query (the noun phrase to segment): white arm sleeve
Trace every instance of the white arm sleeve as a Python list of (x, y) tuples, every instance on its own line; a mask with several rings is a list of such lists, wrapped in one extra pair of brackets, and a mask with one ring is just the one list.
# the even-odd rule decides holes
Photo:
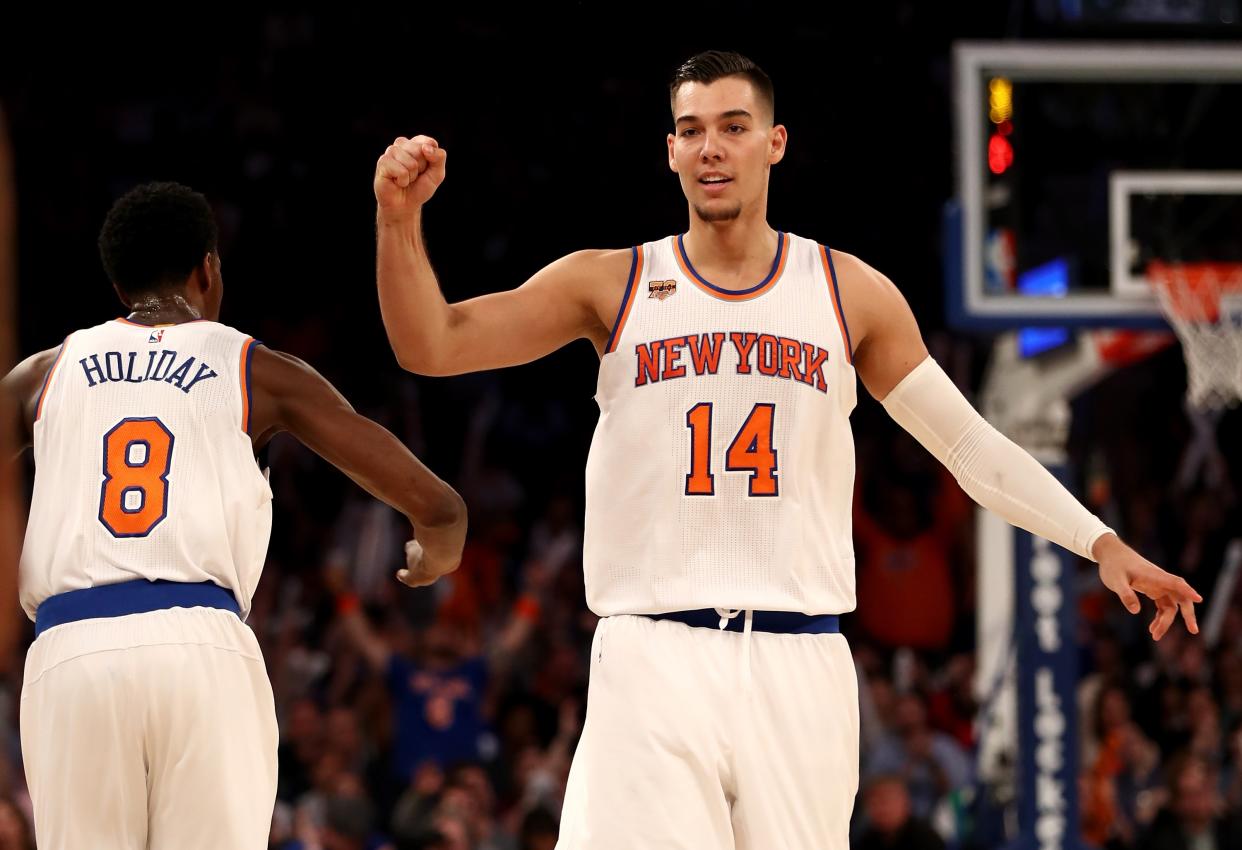
[(990, 425), (970, 404), (930, 355), (907, 375), (882, 402), (889, 415), (944, 464), (971, 498), (1011, 523), (1092, 560), (1091, 548), (1099, 537), (1112, 531), (1073, 497), (1037, 460)]

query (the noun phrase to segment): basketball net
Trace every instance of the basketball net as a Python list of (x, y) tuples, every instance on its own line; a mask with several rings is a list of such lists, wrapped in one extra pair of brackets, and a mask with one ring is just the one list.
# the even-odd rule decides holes
[(1242, 263), (1169, 263), (1154, 261), (1147, 266), (1147, 277), (1157, 294), (1163, 313), (1181, 341), (1187, 368), (1187, 405), (1204, 413), (1220, 412), (1236, 405), (1242, 398)]

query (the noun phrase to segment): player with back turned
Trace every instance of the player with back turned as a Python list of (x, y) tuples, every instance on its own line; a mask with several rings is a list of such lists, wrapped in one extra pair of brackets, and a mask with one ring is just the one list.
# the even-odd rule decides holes
[(357, 414), (331, 384), (304, 363), (218, 322), (223, 288), (213, 215), (203, 196), (177, 184), (147, 184), (123, 196), (108, 213), (99, 241), (105, 268), (129, 315), (69, 334), (61, 346), (25, 359), (0, 384), (20, 409), (24, 445), (34, 444), (36, 477), (20, 567), (20, 603), (35, 623), (36, 638), (28, 653), (21, 702), (21, 740), (40, 849), (141, 850), (145, 848), (266, 848), (276, 791), (278, 733), (270, 684), (255, 636), (244, 621), (264, 563), (270, 530), (272, 493), (254, 453), (285, 430), (409, 518), (415, 530), (399, 580), (420, 586), (457, 567), (465, 538), (465, 512), (461, 498), (382, 427)]

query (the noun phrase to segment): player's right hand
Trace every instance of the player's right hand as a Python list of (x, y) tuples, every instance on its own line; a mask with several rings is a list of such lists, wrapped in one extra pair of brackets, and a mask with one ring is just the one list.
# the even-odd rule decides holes
[(1193, 604), (1203, 602), (1202, 597), (1185, 580), (1158, 567), (1124, 544), (1114, 534), (1105, 534), (1096, 544), (1093, 553), (1098, 561), (1100, 578), (1106, 587), (1117, 595), (1130, 613), (1138, 614), (1141, 608), (1137, 593), (1143, 593), (1156, 603), (1157, 613), (1149, 627), (1150, 636), (1157, 642), (1164, 636), (1180, 611), (1188, 631), (1192, 634), (1200, 633)]
[(398, 218), (416, 211), (430, 199), (445, 176), (446, 153), (432, 137), (422, 135), (411, 138), (399, 137), (386, 150), (377, 162), (373, 185), (380, 215)]
[(406, 568), (397, 571), (396, 577), (402, 583), (411, 587), (422, 587), (432, 585), (438, 578), (455, 570), (460, 563), (460, 556), (450, 563), (437, 563), (417, 540), (410, 540), (405, 544)]

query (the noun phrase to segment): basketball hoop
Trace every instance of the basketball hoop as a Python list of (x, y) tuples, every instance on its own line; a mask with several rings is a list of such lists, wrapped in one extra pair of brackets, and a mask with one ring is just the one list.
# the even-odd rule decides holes
[(1201, 411), (1220, 411), (1237, 405), (1242, 396), (1242, 263), (1205, 262), (1187, 263), (1170, 263), (1154, 261), (1147, 266), (1147, 277), (1157, 294), (1163, 312), (1181, 341), (1187, 368), (1187, 401), (1190, 406)]

